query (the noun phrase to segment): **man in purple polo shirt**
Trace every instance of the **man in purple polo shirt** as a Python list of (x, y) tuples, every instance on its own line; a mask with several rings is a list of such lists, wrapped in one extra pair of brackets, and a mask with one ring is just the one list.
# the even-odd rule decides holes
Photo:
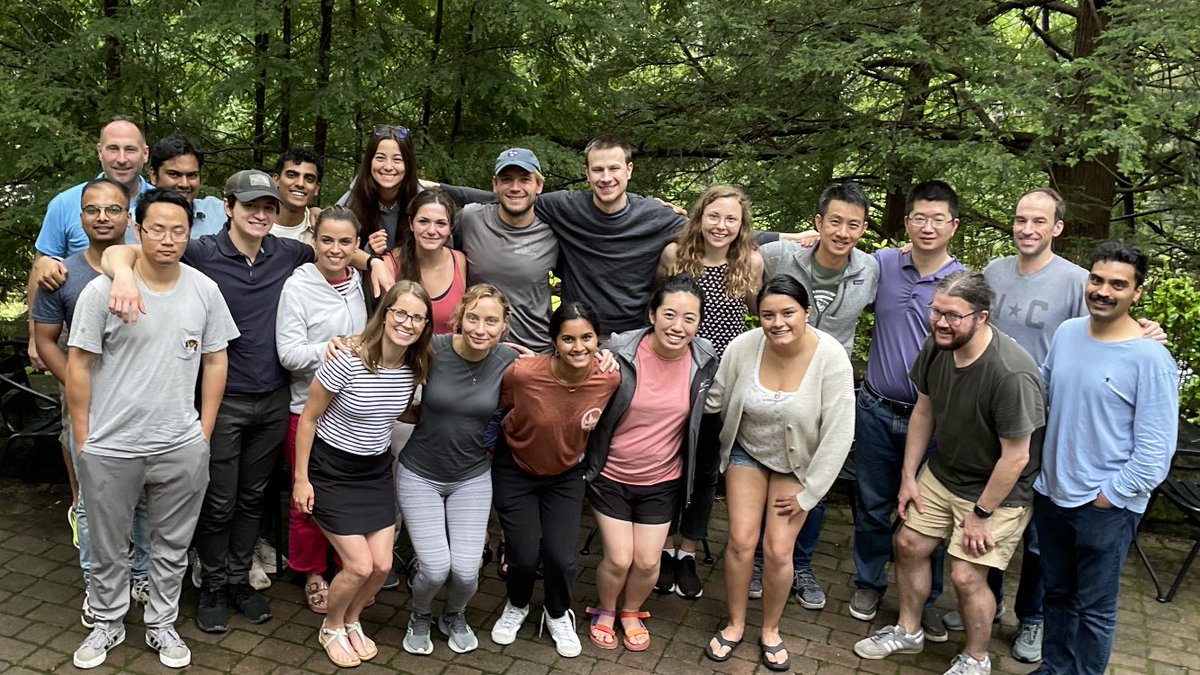
[[(918, 393), (907, 375), (929, 332), (928, 309), (939, 279), (964, 268), (946, 249), (959, 224), (957, 195), (946, 182), (934, 180), (915, 185), (907, 195), (905, 225), (913, 246), (907, 253), (895, 248), (883, 249), (874, 253), (879, 266), (879, 284), (874, 306), (875, 317), (866, 376), (857, 400), (855, 457), (857, 514), (853, 550), (856, 572), (854, 582), (856, 589), (849, 607), (851, 615), (866, 622), (874, 619), (880, 598), (887, 589), (887, 564), (892, 548), (892, 523), (897, 501), (908, 423)], [(926, 641), (945, 642), (949, 635), (932, 608), (942, 590), (942, 557), (940, 549), (934, 556), (932, 589), (922, 620)]]

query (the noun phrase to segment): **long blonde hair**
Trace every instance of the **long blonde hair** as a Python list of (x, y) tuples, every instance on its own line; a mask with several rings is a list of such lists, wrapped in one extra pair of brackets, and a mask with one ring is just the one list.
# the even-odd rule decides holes
[(407, 280), (397, 281), (380, 299), (362, 334), (357, 350), (359, 356), (367, 370), (374, 374), (378, 374), (379, 363), (382, 357), (384, 335), (387, 314), (394, 303), (403, 295), (410, 295), (421, 301), (425, 307), (426, 319), (420, 335), (415, 343), (407, 347), (403, 360), (403, 365), (408, 366), (413, 372), (415, 384), (424, 384), (428, 375), (433, 357), (433, 352), (431, 344), (433, 332), (432, 305), (429, 295), (421, 285)]
[(705, 208), (717, 199), (736, 198), (741, 208), (741, 226), (727, 253), (727, 266), (725, 294), (731, 298), (743, 297), (753, 291), (755, 286), (752, 274), (751, 257), (756, 248), (751, 231), (753, 224), (750, 202), (743, 191), (731, 185), (715, 185), (708, 188), (693, 205), (687, 222), (676, 239), (677, 248), (673, 264), (668, 272), (668, 276), (683, 274), (697, 279), (704, 274), (703, 258), (705, 247), (702, 230), (702, 221)]

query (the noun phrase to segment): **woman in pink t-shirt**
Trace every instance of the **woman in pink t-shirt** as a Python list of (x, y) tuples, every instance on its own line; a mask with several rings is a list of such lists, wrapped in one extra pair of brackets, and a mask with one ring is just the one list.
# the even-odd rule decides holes
[(642, 620), (650, 615), (640, 609), (658, 578), (662, 543), (679, 508), (690, 500), (698, 431), (705, 398), (717, 367), (717, 358), (709, 341), (695, 336), (703, 314), (704, 291), (691, 276), (678, 275), (667, 279), (650, 300), (649, 313), (650, 327), (615, 335), (606, 345), (620, 362), (621, 382), (589, 440), (587, 480), (588, 492), (604, 542), (604, 557), (597, 569), (598, 608), (587, 608), (593, 618), (589, 636), (593, 643), (604, 649), (615, 649), (618, 600), (624, 595), (619, 614), (626, 650), (645, 651), (651, 638)]

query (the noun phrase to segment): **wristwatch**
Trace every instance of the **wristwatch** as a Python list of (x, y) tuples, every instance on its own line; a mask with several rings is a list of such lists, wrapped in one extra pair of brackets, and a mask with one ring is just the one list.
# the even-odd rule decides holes
[(975, 503), (973, 509), (974, 514), (981, 519), (986, 519), (990, 518), (993, 514), (993, 512), (984, 509), (977, 503)]

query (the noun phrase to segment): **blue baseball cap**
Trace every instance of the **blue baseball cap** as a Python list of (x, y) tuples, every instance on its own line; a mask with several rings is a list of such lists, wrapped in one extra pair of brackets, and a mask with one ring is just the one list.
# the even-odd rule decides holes
[(540, 163), (536, 156), (531, 150), (523, 148), (511, 148), (500, 153), (496, 160), (494, 174), (498, 175), (503, 169), (509, 166), (517, 166), (527, 171), (532, 172), (541, 173)]

